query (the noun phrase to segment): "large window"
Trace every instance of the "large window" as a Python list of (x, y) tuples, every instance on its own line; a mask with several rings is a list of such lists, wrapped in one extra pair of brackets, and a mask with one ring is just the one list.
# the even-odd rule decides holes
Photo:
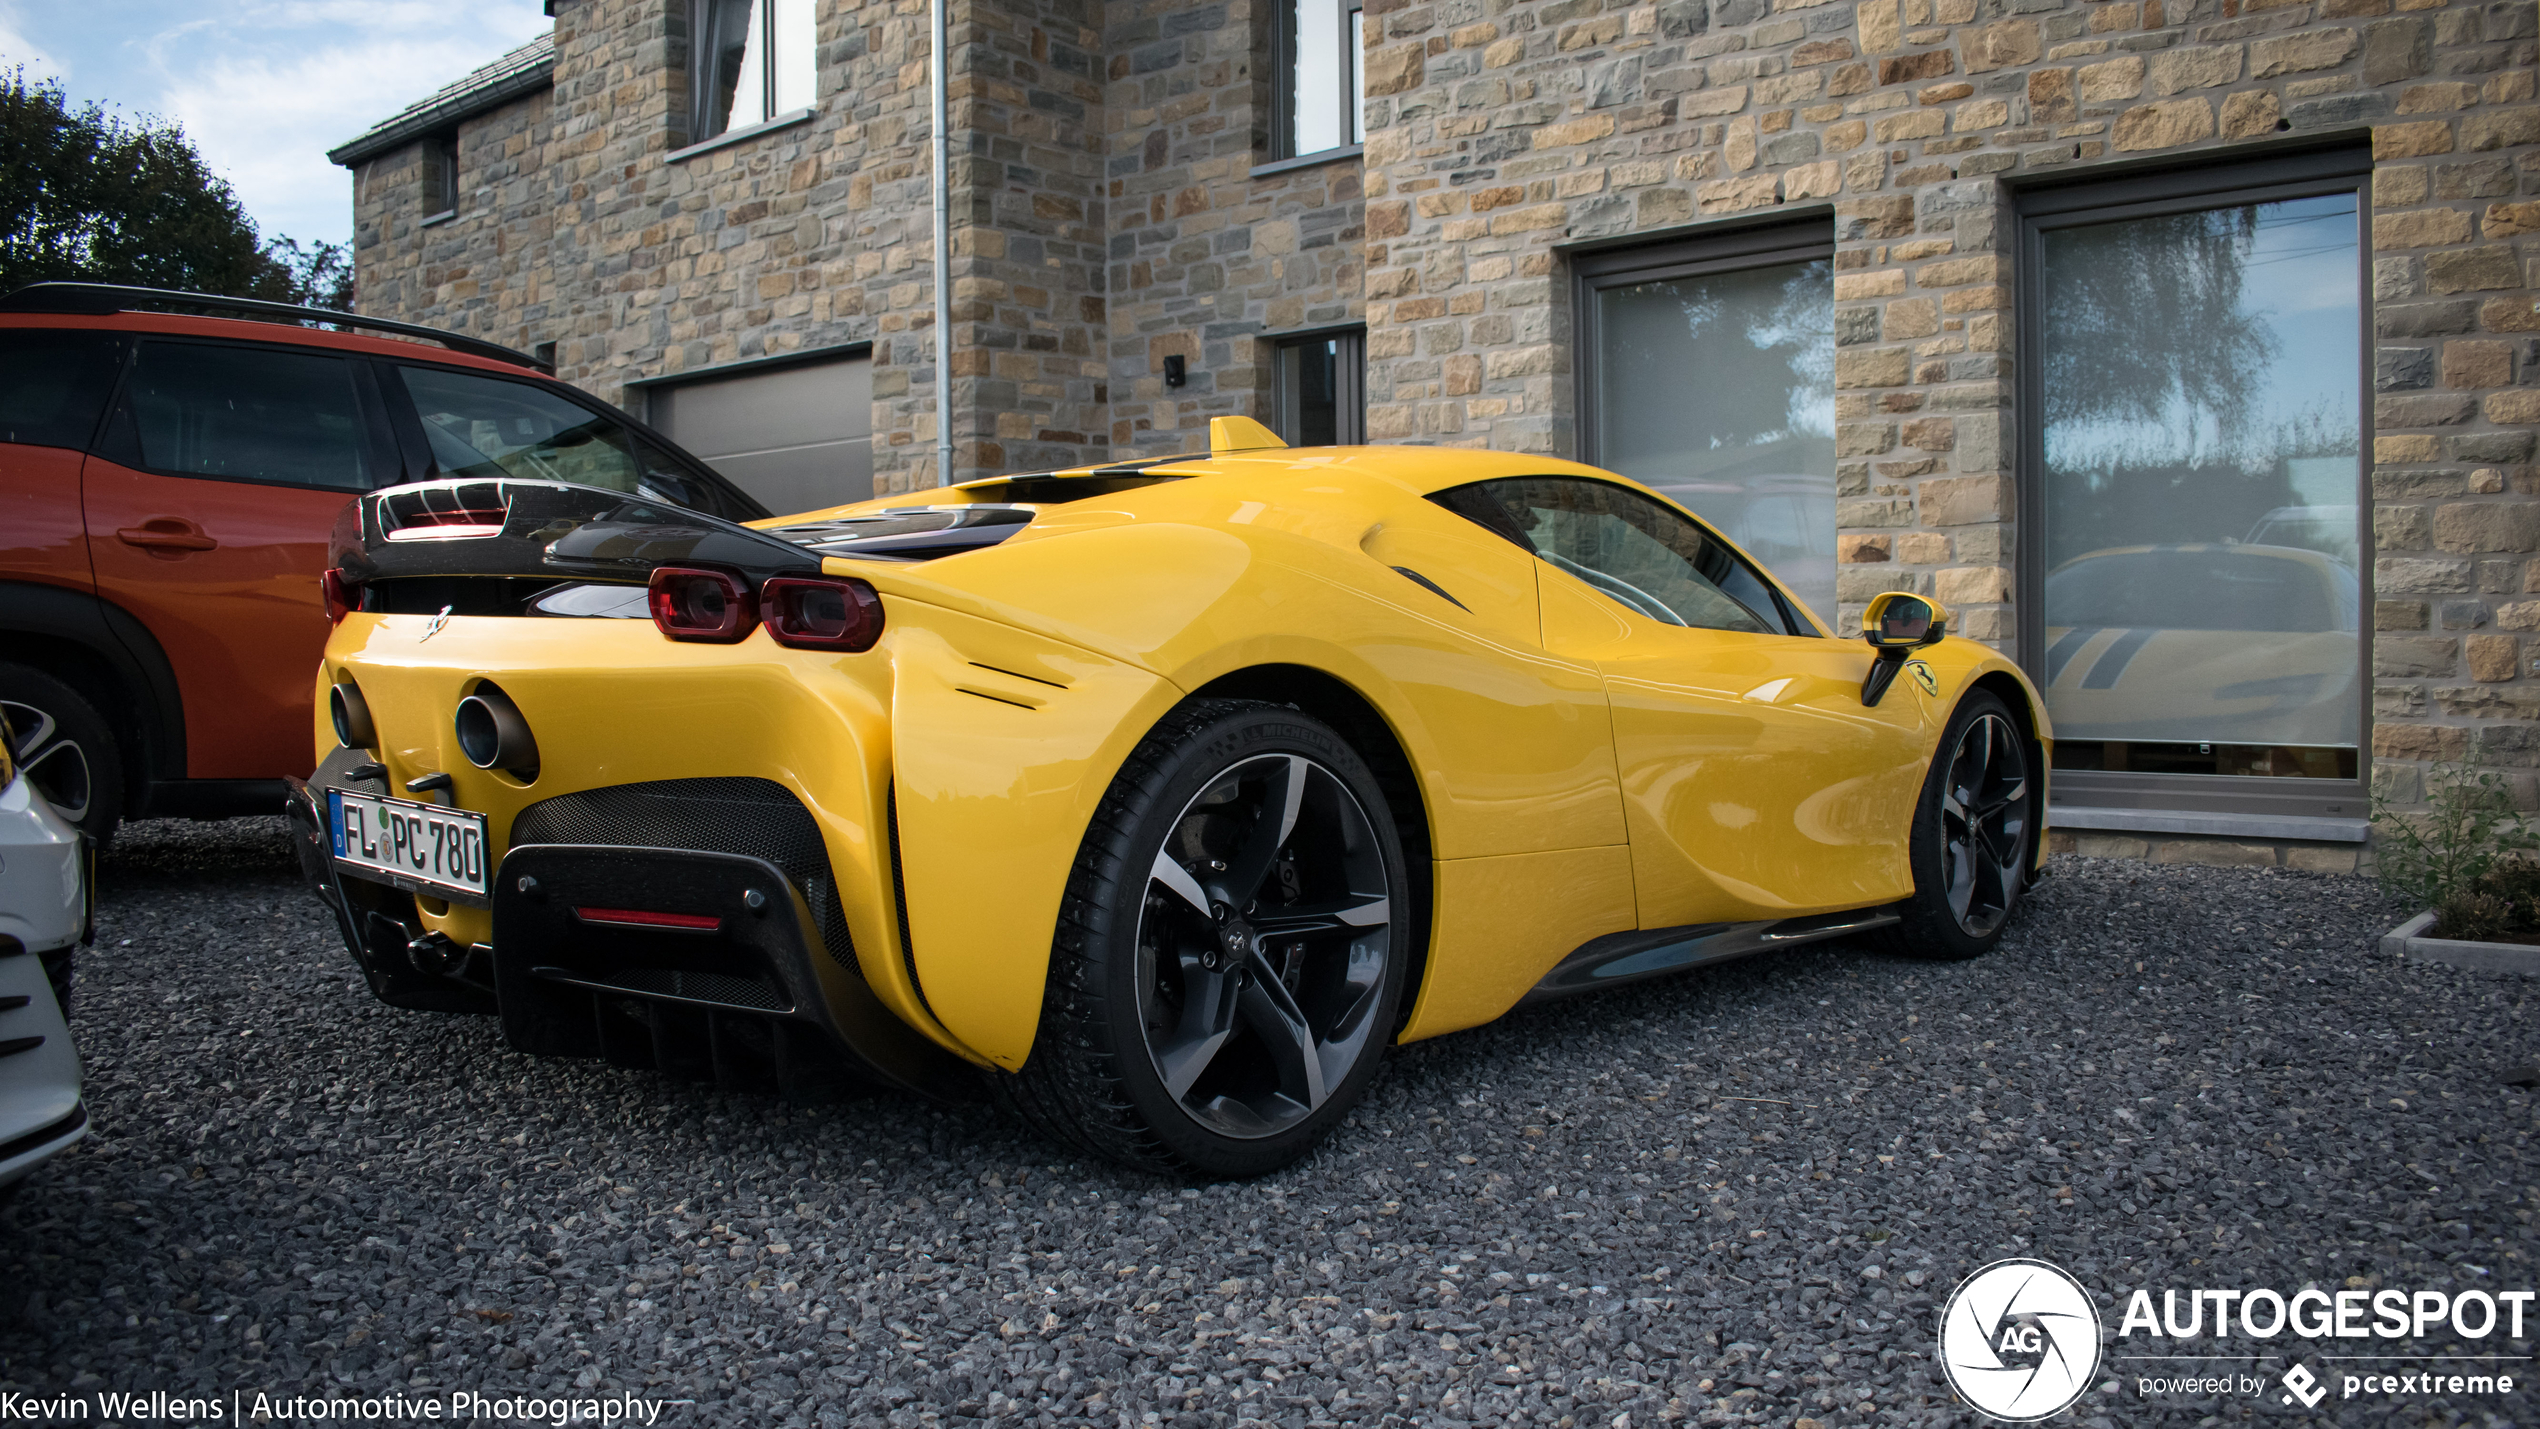
[(1276, 158), (1304, 157), (1364, 143), (1363, 11), (1360, 0), (1286, 0), (1279, 10)]
[(1829, 624), (1836, 611), (1835, 539), (1834, 331), (1830, 233), (1813, 224), (1804, 234), (1781, 228), (1579, 258), (1583, 459), (1657, 488), (1713, 524), (1764, 564)]
[(816, 0), (693, 0), (691, 37), (691, 143), (750, 128), (811, 106), (816, 98)]
[(2367, 501), (2362, 492), (2361, 262), (2355, 178), (2335, 174), (2273, 183), (2261, 172), (2183, 179), (2031, 197), (2028, 216), (2025, 350), (2038, 354), (2028, 392), (2027, 606), (2024, 653), (2055, 721), (2059, 795), (2192, 793), (2198, 779), (2304, 781), (2330, 799), (2360, 777)]
[(1364, 334), (1353, 331), (1290, 339), (1275, 346), (1273, 429), (1292, 446), (1354, 445), (1364, 442)]

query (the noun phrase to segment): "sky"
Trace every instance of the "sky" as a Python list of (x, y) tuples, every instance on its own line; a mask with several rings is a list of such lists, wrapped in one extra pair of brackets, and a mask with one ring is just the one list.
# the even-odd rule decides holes
[(128, 118), (155, 116), (179, 122), (212, 169), (227, 179), (263, 236), (346, 243), (352, 228), (350, 175), (327, 161), (324, 150), (552, 27), (539, 0), (38, 0), (0, 0), (0, 67), (24, 67), (29, 78), (56, 77), (72, 101), (101, 100)]

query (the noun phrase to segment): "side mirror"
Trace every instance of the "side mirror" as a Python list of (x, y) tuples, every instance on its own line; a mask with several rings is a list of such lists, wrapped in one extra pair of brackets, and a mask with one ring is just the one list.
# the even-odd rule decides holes
[(1864, 639), (1882, 652), (1907, 650), (1937, 643), (1946, 636), (1947, 611), (1929, 599), (1908, 593), (1892, 591), (1880, 594), (1870, 602), (1863, 619)]
[(1864, 707), (1876, 707), (1900, 670), (1909, 651), (1937, 643), (1946, 636), (1947, 611), (1935, 602), (1910, 593), (1890, 591), (1873, 598), (1863, 615), (1863, 637), (1878, 654), (1864, 678), (1861, 694)]

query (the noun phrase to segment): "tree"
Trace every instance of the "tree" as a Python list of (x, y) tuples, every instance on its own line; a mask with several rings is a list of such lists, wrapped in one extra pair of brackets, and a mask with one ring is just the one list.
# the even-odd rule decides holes
[(162, 121), (127, 123), (93, 101), (73, 107), (55, 80), (29, 81), (21, 68), (0, 76), (0, 293), (45, 280), (106, 282), (343, 307), (353, 300), (349, 255), (342, 246), (321, 242), (308, 249), (285, 237), (264, 242), (225, 181), (210, 171), (178, 125)]

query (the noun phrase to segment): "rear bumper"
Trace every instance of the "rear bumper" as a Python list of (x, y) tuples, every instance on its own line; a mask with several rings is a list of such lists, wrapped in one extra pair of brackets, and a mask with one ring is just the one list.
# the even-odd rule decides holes
[[(462, 947), (425, 928), (412, 895), (337, 869), (327, 853), (325, 795), (330, 768), (321, 766), (318, 783), (294, 786), (288, 806), (304, 875), (337, 915), (339, 932), (377, 995), (396, 1006), (496, 1012), (512, 1045), (533, 1054), (594, 1057), (743, 1089), (807, 1090), (843, 1075), (935, 1097), (956, 1096), (974, 1084), (964, 1065), (885, 1009), (857, 971), (815, 837), (807, 865), (798, 844), (771, 848), (795, 868), (747, 853), (616, 843), (516, 842), (494, 876), (490, 941)], [(545, 823), (589, 833), (619, 832), (585, 800)], [(669, 915), (687, 926), (647, 923), (647, 915)]]

